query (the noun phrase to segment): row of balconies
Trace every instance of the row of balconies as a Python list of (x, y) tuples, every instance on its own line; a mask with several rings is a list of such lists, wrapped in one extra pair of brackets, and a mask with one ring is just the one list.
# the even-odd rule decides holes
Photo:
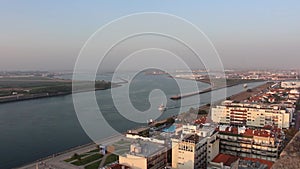
[(229, 145), (237, 147), (248, 148), (252, 148), (252, 145), (250, 144), (246, 144), (244, 143), (242, 144), (234, 142), (221, 141), (221, 144)]
[(253, 154), (246, 153), (240, 152), (236, 153), (238, 152), (229, 151), (225, 150), (226, 151), (222, 150), (221, 149), (221, 153), (234, 155), (235, 156), (245, 157), (256, 158), (262, 159), (270, 161), (274, 161), (278, 158), (277, 157), (273, 157), (261, 155)]
[(262, 147), (267, 147), (276, 148), (277, 146), (273, 144), (263, 143), (253, 142), (253, 146), (254, 145)]
[(238, 134), (225, 134), (227, 135), (221, 134), (220, 136), (220, 134), (217, 136), (221, 139), (225, 139), (228, 140), (226, 139), (231, 140), (237, 140), (238, 136)]
[(232, 154), (230, 155), (240, 156), (247, 157), (251, 156), (250, 157), (254, 155), (257, 156), (264, 157), (268, 158), (266, 157), (276, 158), (278, 157), (278, 153), (276, 153), (278, 152), (274, 153), (259, 151), (252, 150), (248, 151), (241, 151), (233, 150), (229, 148), (229, 149), (225, 147), (224, 146), (221, 150), (221, 153)]
[(245, 148), (240, 148), (234, 147), (223, 145), (221, 145), (221, 148), (224, 149), (233, 151), (238, 152), (246, 152), (251, 153), (251, 149)]
[(278, 149), (276, 148), (271, 148), (261, 147), (263, 148), (252, 147), (253, 150), (259, 150), (266, 151), (274, 153), (274, 152), (278, 152)]
[(194, 152), (196, 152), (199, 153), (200, 151), (200, 153), (205, 152), (207, 151), (207, 147), (203, 147), (198, 149)]
[(200, 160), (202, 161), (197, 161), (194, 166), (194, 168), (200, 169), (204, 168), (202, 169), (206, 168), (207, 162), (206, 160)]
[(267, 156), (273, 157), (277, 157), (278, 156), (278, 152), (277, 151), (275, 152), (269, 152), (257, 150), (251, 149), (244, 149), (238, 148), (227, 146), (221, 146), (221, 151), (222, 149), (224, 150), (233, 151), (237, 153), (237, 154), (242, 152), (243, 153), (253, 154)]
[(156, 169), (165, 167), (167, 163), (167, 161), (162, 161), (158, 163), (150, 164), (148, 162), (147, 168), (152, 169)]
[(221, 148), (225, 148), (230, 150), (239, 151), (247, 152), (251, 152), (251, 150), (260, 151), (262, 151), (270, 153), (278, 153), (279, 149), (270, 149), (272, 148), (265, 149), (261, 149), (250, 147), (240, 147), (228, 145), (221, 145)]
[(235, 140), (238, 142), (247, 144), (251, 144), (252, 142), (252, 140), (247, 140), (237, 139), (239, 140)]
[(277, 151), (276, 153), (272, 153), (261, 151), (259, 151), (253, 150), (252, 153), (253, 154), (264, 156), (273, 157), (277, 157), (278, 155)]
[(199, 151), (203, 152), (201, 151), (206, 151), (207, 147), (207, 144), (202, 144), (202, 145), (197, 147), (195, 151), (197, 152)]
[(195, 159), (197, 160), (195, 161), (203, 160), (201, 159), (206, 159), (207, 153), (204, 153), (196, 155)]
[(219, 143), (223, 144), (239, 147), (249, 148), (253, 148), (267, 150), (272, 151), (276, 150), (277, 152), (278, 148), (276, 145), (268, 144), (269, 145), (265, 144), (256, 144), (258, 145), (251, 143), (247, 142), (243, 142), (242, 144), (239, 142), (234, 142), (226, 140), (221, 140), (221, 142)]

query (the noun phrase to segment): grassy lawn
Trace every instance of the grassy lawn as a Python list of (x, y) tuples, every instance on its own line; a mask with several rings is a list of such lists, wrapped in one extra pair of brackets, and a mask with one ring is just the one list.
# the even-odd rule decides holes
[(86, 169), (98, 169), (99, 166), (101, 162), (101, 160), (100, 160), (96, 162), (95, 162), (84, 167)]
[(104, 163), (104, 166), (113, 162), (117, 161), (118, 160), (118, 156), (114, 154), (110, 154), (106, 159)]
[(90, 151), (87, 153), (99, 152), (99, 149), (95, 149)]
[(12, 91), (8, 90), (1, 91), (0, 89), (0, 97), (4, 96), (8, 96), (11, 95)]
[[(30, 90), (29, 94), (48, 93), (69, 92), (73, 91), (72, 90), (72, 82), (69, 80), (62, 80), (40, 77), (26, 77), (22, 78), (0, 78), (0, 89), (3, 88), (20, 88), (20, 90)], [(95, 81), (95, 85), (96, 89), (106, 89), (111, 88), (111, 82), (101, 81)], [(90, 83), (86, 81), (78, 81), (76, 84), (78, 90), (84, 90), (91, 89), (86, 85)], [(5, 92), (1, 95), (5, 96), (10, 95)]]
[(24, 80), (20, 79), (15, 78), (17, 79), (0, 79), (0, 88), (32, 88), (37, 87), (50, 86), (54, 86), (67, 84), (71, 84), (72, 83), (65, 81), (67, 82), (62, 81), (50, 80), (42, 80), (44, 79), (39, 80), (23, 79)]
[(80, 154), (82, 155), (78, 155), (78, 157), (72, 156), (71, 158), (63, 160), (66, 162), (70, 162), (76, 160), (76, 159), (84, 157), (88, 155), (89, 154)]
[(77, 156), (77, 157), (73, 155), (72, 157), (64, 160), (66, 162), (70, 162), (80, 158), (81, 160), (81, 158), (89, 155), (89, 153), (95, 153), (99, 152), (99, 149), (94, 149), (92, 150), (91, 150), (85, 153), (78, 155)]
[(98, 154), (94, 154), (82, 159), (76, 161), (71, 163), (72, 164), (78, 166), (84, 165), (97, 160), (103, 157), (103, 155), (96, 153)]

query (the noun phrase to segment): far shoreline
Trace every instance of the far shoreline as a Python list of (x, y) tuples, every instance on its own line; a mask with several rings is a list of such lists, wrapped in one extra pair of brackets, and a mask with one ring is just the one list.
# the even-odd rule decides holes
[(112, 86), (108, 88), (97, 88), (94, 90), (86, 90), (66, 92), (61, 92), (53, 94), (45, 93), (37, 94), (30, 96), (20, 97), (22, 98), (15, 96), (16, 97), (12, 97), (5, 99), (0, 99), (0, 105), (8, 103), (19, 102), (31, 100), (43, 99), (47, 98), (58, 97), (65, 96), (73, 94), (88, 92), (94, 91), (107, 90), (118, 87), (122, 86), (121, 84), (117, 83), (116, 84), (112, 84)]

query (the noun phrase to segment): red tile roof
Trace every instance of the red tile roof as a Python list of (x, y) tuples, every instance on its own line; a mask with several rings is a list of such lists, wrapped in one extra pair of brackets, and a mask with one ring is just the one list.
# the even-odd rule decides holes
[[(244, 133), (241, 133), (242, 136), (255, 136), (266, 137), (270, 137), (274, 138), (275, 136), (280, 137), (281, 135), (281, 129), (277, 127), (267, 126), (266, 125), (264, 129), (251, 129), (247, 128)], [(236, 127), (227, 127), (224, 131), (220, 131), (218, 126), (216, 129), (216, 131), (219, 131), (219, 133), (225, 133), (238, 134), (238, 128)]]
[(260, 130), (246, 129), (244, 133), (243, 134), (243, 135), (248, 136), (257, 136), (266, 137), (270, 137), (273, 135), (269, 135), (271, 134), (267, 131), (265, 130)]
[(206, 122), (206, 117), (202, 117), (194, 121), (195, 124), (205, 124)]
[(219, 154), (211, 161), (216, 163), (220, 163), (222, 162), (225, 166), (229, 166), (234, 162), (238, 160), (239, 158), (235, 156), (224, 154)]

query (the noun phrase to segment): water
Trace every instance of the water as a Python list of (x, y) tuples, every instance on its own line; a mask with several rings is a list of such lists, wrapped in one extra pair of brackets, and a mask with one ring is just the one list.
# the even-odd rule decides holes
[[(85, 133), (81, 127), (78, 120), (74, 109), (71, 95), (56, 97), (1, 104), (0, 107), (0, 168), (3, 169), (15, 167), (25, 164), (46, 156), (69, 149), (69, 148), (91, 142), (89, 138)], [(147, 76), (143, 75), (136, 78), (130, 86), (132, 93), (130, 97), (132, 103), (136, 109), (143, 111), (149, 109), (150, 105), (148, 101), (149, 91), (155, 88), (159, 88), (165, 92), (168, 98), (173, 95), (178, 94), (178, 89), (173, 79), (162, 75), (156, 76), (149, 75)], [(103, 114), (107, 114), (106, 119), (114, 124), (118, 131), (125, 131), (140, 124), (138, 123), (130, 123), (120, 120), (120, 116), (112, 106), (112, 102), (109, 98), (110, 94), (110, 90), (96, 91), (97, 100), (101, 105), (101, 110)], [(169, 109), (160, 116), (160, 119), (177, 114), (179, 109), (174, 107), (182, 105), (183, 111), (187, 110), (192, 106), (196, 106), (210, 102), (210, 93), (201, 94), (200, 103), (195, 101), (198, 96), (194, 96), (183, 99), (181, 104), (176, 101), (167, 99), (167, 106), (173, 108)], [(227, 89), (227, 94), (232, 95), (238, 93), (244, 89), (241, 84)], [(123, 94), (128, 84), (126, 84), (121, 87), (115, 88), (119, 93), (118, 99), (126, 99)], [(190, 92), (191, 81), (185, 80), (180, 80), (184, 85), (184, 92)], [(205, 89), (209, 85), (198, 82), (199, 89)], [(105, 119), (96, 119), (90, 123), (101, 123)], [(260, 83), (248, 84), (249, 88), (262, 84)], [(161, 98), (155, 98), (155, 103), (160, 104), (162, 100)], [(100, 137), (104, 137), (110, 134), (103, 132)], [(93, 111), (93, 108), (87, 108), (87, 112)]]

